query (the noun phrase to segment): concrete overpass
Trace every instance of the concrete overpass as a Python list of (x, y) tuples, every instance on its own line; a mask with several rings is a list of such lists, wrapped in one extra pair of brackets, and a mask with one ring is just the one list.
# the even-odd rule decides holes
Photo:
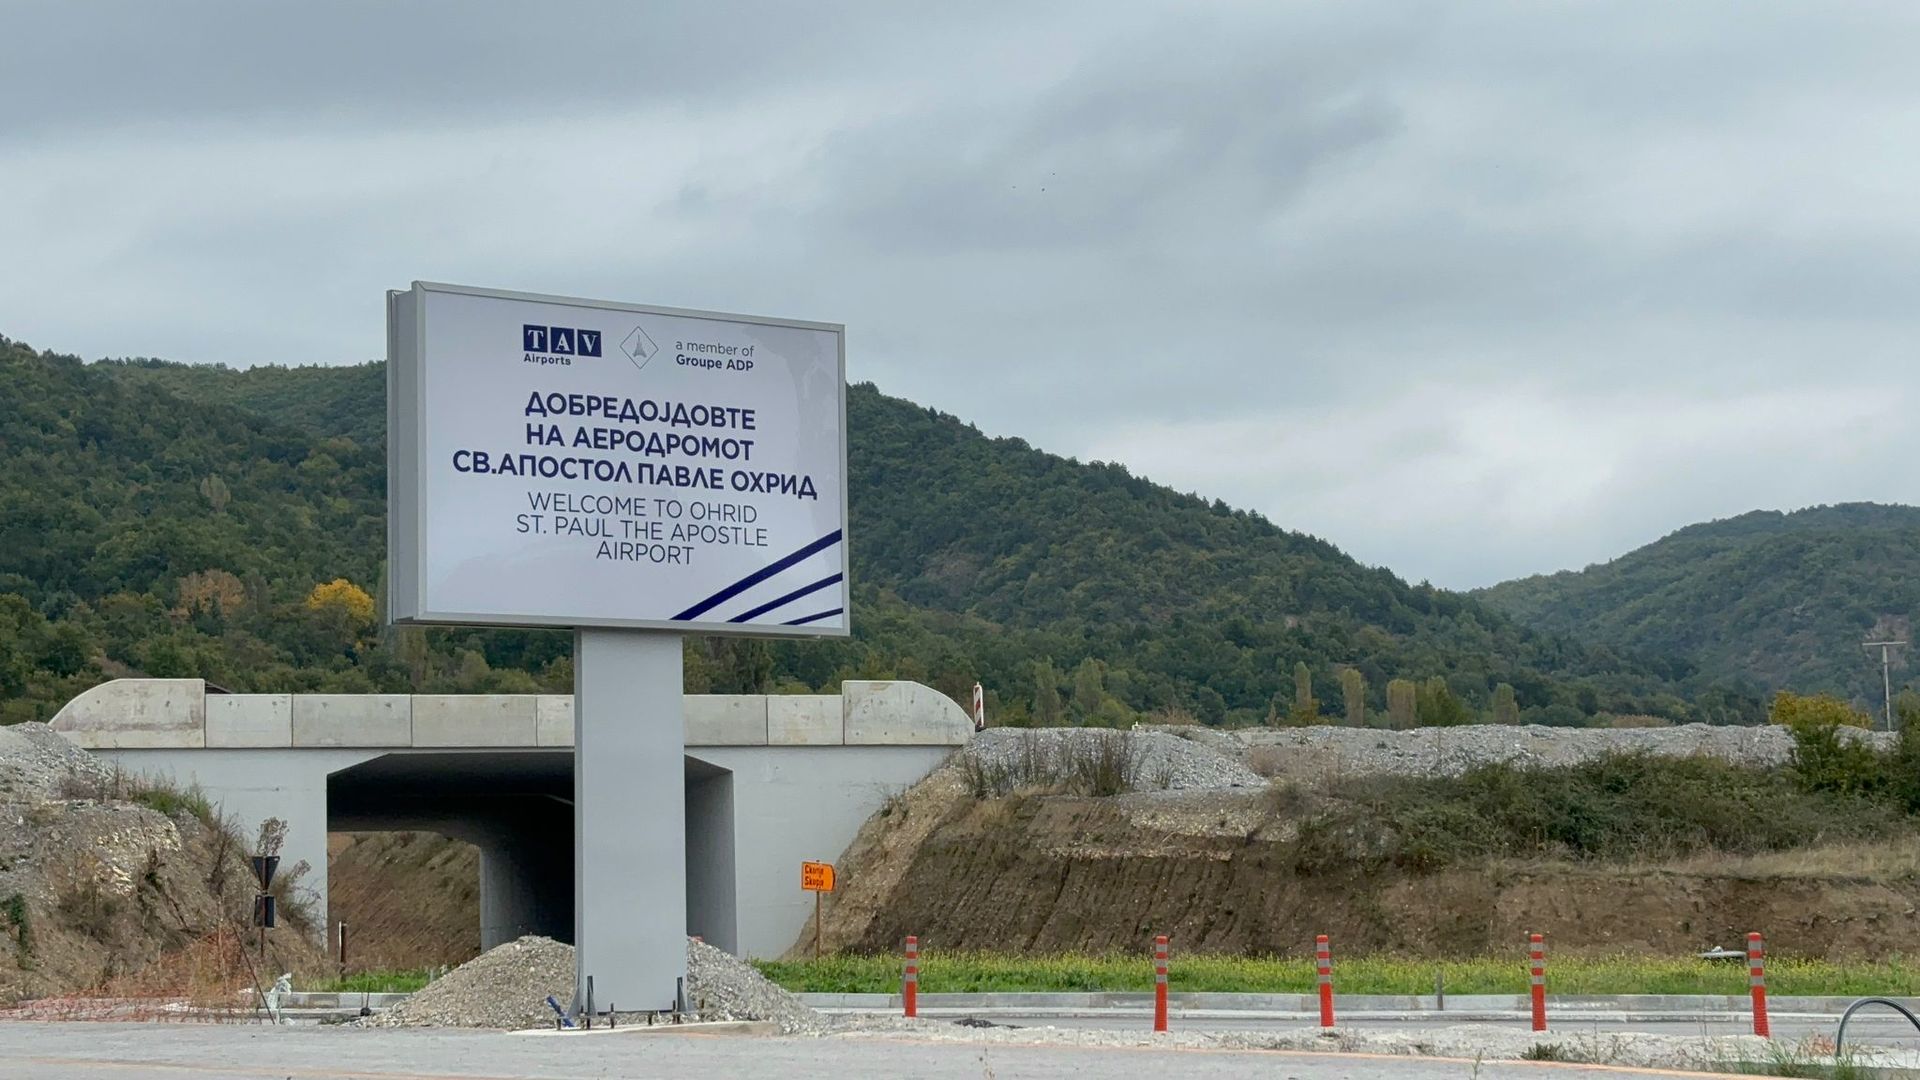
[[(530, 932), (570, 941), (573, 934), (573, 702), (567, 695), (395, 695), (227, 694), (194, 679), (121, 679), (96, 686), (68, 703), (51, 722), (66, 738), (134, 772), (197, 787), (250, 834), (268, 816), (289, 822), (283, 866), (304, 859), (313, 866), (319, 911), (325, 913), (328, 831), (429, 830), (471, 841), (481, 850), (482, 941), (485, 948)], [(812, 899), (798, 889), (801, 859), (834, 861), (885, 798), (922, 778), (972, 733), (972, 722), (950, 698), (914, 682), (847, 681), (840, 695), (688, 695), (685, 700), (688, 932), (745, 957), (775, 957), (791, 945), (812, 913)]]

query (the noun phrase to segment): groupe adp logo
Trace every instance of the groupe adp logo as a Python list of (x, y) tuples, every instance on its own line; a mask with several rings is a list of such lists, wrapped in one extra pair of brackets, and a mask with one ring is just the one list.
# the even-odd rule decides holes
[(602, 355), (600, 331), (559, 326), (532, 324), (522, 324), (522, 346), (525, 353), (562, 357), (598, 357)]

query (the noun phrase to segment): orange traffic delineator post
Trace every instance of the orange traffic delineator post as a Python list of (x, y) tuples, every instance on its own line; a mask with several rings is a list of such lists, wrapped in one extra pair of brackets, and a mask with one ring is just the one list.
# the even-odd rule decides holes
[(920, 1013), (920, 939), (909, 933), (906, 937), (906, 968), (900, 972), (900, 1005), (905, 1005), (907, 1017), (918, 1017)]
[(1752, 1008), (1752, 1031), (1757, 1036), (1770, 1039), (1770, 1027), (1767, 1008), (1764, 968), (1764, 946), (1762, 934), (1758, 932), (1749, 932), (1747, 943)]
[(1155, 938), (1155, 1006), (1153, 1031), (1165, 1033), (1168, 1029), (1168, 936), (1160, 935)]
[(1329, 935), (1322, 934), (1316, 936), (1316, 958), (1318, 985), (1320, 1024), (1321, 1028), (1331, 1028), (1335, 1026)]
[(903, 974), (902, 995), (905, 1017), (917, 1017), (917, 994), (919, 971), (919, 949), (917, 936), (908, 935), (905, 940), (905, 960)]
[(1543, 934), (1533, 933), (1529, 936), (1530, 952), (1530, 980), (1532, 1031), (1545, 1032), (1548, 1028), (1546, 1016), (1544, 954)]

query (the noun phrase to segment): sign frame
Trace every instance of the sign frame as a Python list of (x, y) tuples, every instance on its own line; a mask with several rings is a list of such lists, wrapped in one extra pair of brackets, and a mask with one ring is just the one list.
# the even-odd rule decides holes
[[(659, 630), (685, 635), (790, 638), (849, 638), (852, 633), (852, 592), (847, 410), (845, 324), (637, 304), (414, 280), (410, 289), (387, 292), (387, 460), (388, 619), (395, 624), (533, 628)], [(427, 292), (673, 318), (687, 318), (825, 332), (834, 334), (838, 413), (838, 457), (841, 467), (838, 519), (840, 524), (840, 626), (813, 624), (794, 626), (693, 620), (587, 617), (559, 614), (548, 617), (432, 609), (428, 605), (424, 570), (430, 540), (423, 502), (422, 468), (425, 462), (426, 341), (425, 296)]]

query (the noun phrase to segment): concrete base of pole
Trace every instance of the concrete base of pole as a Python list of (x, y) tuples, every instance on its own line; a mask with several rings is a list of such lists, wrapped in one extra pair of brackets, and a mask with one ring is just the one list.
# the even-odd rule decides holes
[(575, 758), (574, 777), (576, 1012), (584, 1005), (590, 975), (598, 1002), (617, 1001), (625, 1011), (670, 1010), (686, 970), (687, 911), (682, 638), (671, 633), (585, 629), (575, 632)]

